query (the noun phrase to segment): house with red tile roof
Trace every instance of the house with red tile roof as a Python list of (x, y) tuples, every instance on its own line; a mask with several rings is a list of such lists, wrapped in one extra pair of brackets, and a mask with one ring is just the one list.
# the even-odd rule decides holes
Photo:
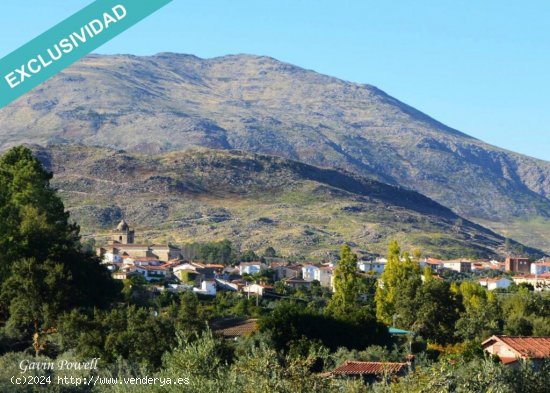
[(382, 362), (347, 361), (333, 370), (327, 376), (338, 378), (360, 378), (367, 382), (373, 382), (379, 379), (386, 379), (395, 377), (404, 376), (409, 370), (409, 363)]
[(215, 333), (221, 336), (226, 339), (231, 339), (235, 340), (240, 337), (244, 337), (249, 336), (255, 333), (259, 329), (258, 320), (256, 319), (247, 319), (245, 320), (237, 318), (227, 318), (223, 319), (211, 321), (211, 327)]
[(493, 290), (501, 288), (508, 288), (512, 282), (512, 281), (507, 278), (503, 277), (498, 277), (500, 278), (482, 278), (478, 281), (480, 285), (485, 287), (489, 290)]
[(500, 336), (494, 335), (482, 343), (483, 350), (498, 357), (504, 364), (518, 365), (519, 361), (528, 359), (536, 363), (545, 359), (550, 359), (550, 337), (535, 337), (513, 336)]
[(516, 285), (523, 283), (529, 284), (533, 286), (534, 290), (537, 291), (550, 290), (550, 273), (546, 273), (538, 275), (529, 274), (516, 276), (512, 277), (512, 279)]

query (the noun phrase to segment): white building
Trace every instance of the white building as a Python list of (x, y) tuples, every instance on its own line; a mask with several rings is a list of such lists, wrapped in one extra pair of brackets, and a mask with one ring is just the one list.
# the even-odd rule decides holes
[(192, 288), (195, 293), (207, 295), (211, 296), (215, 296), (217, 292), (216, 287), (216, 282), (214, 281), (209, 280), (206, 280), (202, 281), (201, 286), (200, 288)]
[(131, 270), (142, 275), (148, 281), (157, 280), (161, 280), (166, 278), (170, 278), (172, 274), (170, 267), (165, 265), (157, 266), (152, 266), (146, 265), (144, 266), (134, 266), (130, 267)]
[(324, 287), (333, 288), (333, 267), (329, 265), (325, 266), (306, 265), (302, 267), (302, 276), (303, 280), (308, 282), (315, 281), (319, 281), (320, 285)]
[(312, 281), (316, 280), (316, 274), (318, 275), (317, 271), (319, 270), (319, 267), (314, 265), (309, 264), (302, 267), (302, 278), (306, 281)]
[(443, 267), (447, 269), (452, 270), (463, 273), (471, 272), (472, 268), (472, 264), (471, 261), (458, 259), (459, 260), (453, 260), (443, 261)]
[(489, 291), (494, 290), (500, 288), (508, 288), (512, 282), (512, 281), (506, 278), (502, 277), (503, 278), (484, 278), (479, 280), (480, 285), (486, 287)]
[(251, 275), (259, 273), (267, 269), (266, 265), (260, 262), (241, 262), (239, 266), (239, 270), (241, 275), (247, 274)]
[(363, 260), (358, 262), (358, 268), (360, 271), (367, 272), (373, 272), (377, 274), (381, 274), (384, 270), (387, 263), (387, 259), (385, 258), (377, 258), (373, 261), (365, 261)]
[(273, 286), (269, 285), (255, 284), (255, 283), (243, 287), (242, 289), (244, 293), (251, 294), (257, 294), (261, 296), (263, 296), (266, 292), (270, 292), (274, 290)]
[(333, 267), (329, 266), (321, 266), (315, 273), (315, 280), (319, 281), (321, 286), (323, 287), (332, 288), (333, 286)]
[(105, 252), (104, 256), (103, 254), (102, 262), (105, 263), (122, 263), (122, 259), (120, 255), (112, 253), (113, 252)]
[(538, 275), (530, 275), (532, 274), (526, 275), (517, 276), (511, 277), (516, 285), (523, 283), (529, 284), (533, 286), (535, 291), (550, 290), (550, 273), (546, 273)]
[(541, 261), (543, 262), (538, 262), (531, 264), (530, 269), (531, 274), (536, 275), (544, 274), (550, 272), (550, 261)]

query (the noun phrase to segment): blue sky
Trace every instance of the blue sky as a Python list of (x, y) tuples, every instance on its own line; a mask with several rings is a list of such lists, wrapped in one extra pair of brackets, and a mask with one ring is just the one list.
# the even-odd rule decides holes
[[(495, 145), (550, 161), (550, 1), (467, 0), (407, 1), (339, 0), (174, 0), (171, 4), (99, 49), (97, 53), (126, 53), (145, 55), (166, 51), (195, 54), (201, 57), (212, 57), (233, 53), (247, 53), (271, 56), (300, 66), (356, 82), (372, 84), (450, 126)], [(0, 58), (91, 2), (87, 0), (27, 0), (2, 5), (2, 22), (0, 26)]]

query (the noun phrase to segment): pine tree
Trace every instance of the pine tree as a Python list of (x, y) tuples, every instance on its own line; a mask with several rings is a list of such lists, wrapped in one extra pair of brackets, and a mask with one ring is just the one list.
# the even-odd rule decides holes
[(61, 312), (78, 307), (106, 306), (118, 291), (118, 287), (96, 257), (83, 251), (80, 242), (78, 225), (69, 223), (69, 216), (56, 192), (50, 185), (51, 173), (47, 172), (27, 147), (14, 147), (0, 158), (0, 262), (0, 309), (9, 331), (23, 339), (32, 339), (35, 351), (40, 352), (44, 346), (43, 335), (55, 330), (55, 321)]

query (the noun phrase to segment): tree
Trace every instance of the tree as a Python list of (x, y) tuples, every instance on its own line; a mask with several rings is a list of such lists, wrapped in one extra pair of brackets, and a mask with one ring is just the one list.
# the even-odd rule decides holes
[[(387, 324), (392, 324), (394, 316), (397, 316), (396, 307), (396, 303), (401, 303), (403, 310), (415, 311), (405, 304), (408, 300), (415, 299), (416, 289), (421, 285), (420, 274), (420, 268), (417, 262), (412, 261), (406, 252), (403, 256), (403, 261), (401, 261), (400, 248), (396, 240), (394, 240), (389, 243), (387, 262), (384, 271), (381, 275), (375, 297), (376, 303), (376, 312), (377, 318)], [(402, 289), (407, 288), (406, 294)]]
[(502, 312), (494, 294), (488, 291), (476, 282), (466, 281), (460, 284), (459, 291), (462, 298), (463, 310), (456, 324), (456, 331), (455, 336), (459, 337), (465, 340), (475, 340), (480, 341), (488, 337), (501, 331), (502, 324), (501, 319)]
[(78, 225), (69, 223), (69, 214), (65, 212), (63, 204), (49, 183), (53, 175), (45, 170), (29, 149), (17, 146), (0, 158), (0, 219), (0, 281), (0, 308), (7, 320), (6, 325), (12, 336), (32, 341), (36, 354), (45, 349), (47, 335), (55, 331), (57, 317), (64, 311), (79, 307), (106, 307), (119, 291), (119, 285), (112, 280), (109, 273), (99, 262), (98, 258), (82, 250)]
[(441, 344), (445, 344), (452, 343), (455, 339), (454, 334), (455, 324), (459, 316), (459, 311), (461, 306), (460, 301), (452, 292), (448, 283), (432, 279), (425, 282), (418, 290), (415, 301), (417, 307), (415, 311), (416, 316), (411, 328), (423, 337)]
[(259, 258), (253, 250), (246, 250), (241, 254), (240, 259), (240, 261), (244, 262), (248, 262), (257, 261)]
[(277, 251), (272, 247), (270, 246), (266, 248), (262, 256), (264, 257), (271, 258), (276, 257), (277, 255)]
[(342, 347), (350, 349), (363, 349), (371, 344), (386, 345), (391, 341), (387, 328), (376, 321), (374, 317), (357, 311), (344, 317), (323, 313), (300, 304), (294, 304), (284, 301), (280, 301), (270, 314), (263, 316), (260, 320), (260, 330), (270, 334), (274, 345), (277, 350), (288, 350), (294, 342), (305, 337), (310, 340), (316, 340), (332, 350)]
[(28, 148), (22, 147), (14, 147), (0, 158), (0, 223), (0, 281), (4, 281), (8, 277), (11, 267), (16, 261), (26, 259), (34, 259), (40, 263), (49, 258), (55, 259), (61, 255), (65, 249), (76, 249), (80, 247), (79, 241), (78, 228), (75, 224), (68, 224), (69, 214), (65, 212), (63, 204), (49, 184), (52, 174), (46, 171)]
[(334, 271), (334, 293), (326, 309), (335, 315), (344, 316), (354, 312), (358, 305), (358, 299), (361, 288), (361, 281), (357, 273), (357, 255), (351, 252), (351, 249), (347, 244), (341, 248), (340, 259)]

